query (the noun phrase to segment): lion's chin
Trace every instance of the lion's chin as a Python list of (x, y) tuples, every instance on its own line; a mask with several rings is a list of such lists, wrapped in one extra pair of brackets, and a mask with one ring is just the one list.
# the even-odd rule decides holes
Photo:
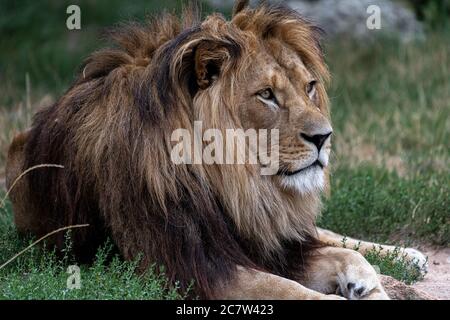
[(312, 166), (301, 171), (294, 175), (284, 176), (280, 177), (280, 183), (283, 188), (298, 192), (301, 194), (314, 194), (323, 191), (325, 188), (325, 174), (323, 169), (319, 166)]

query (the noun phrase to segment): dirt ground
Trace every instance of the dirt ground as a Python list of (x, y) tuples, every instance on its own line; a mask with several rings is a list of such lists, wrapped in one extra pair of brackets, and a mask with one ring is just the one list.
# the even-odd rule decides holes
[(422, 251), (428, 256), (429, 266), (428, 272), (424, 280), (413, 285), (413, 287), (417, 288), (439, 299), (450, 300), (450, 248), (438, 249), (426, 249)]

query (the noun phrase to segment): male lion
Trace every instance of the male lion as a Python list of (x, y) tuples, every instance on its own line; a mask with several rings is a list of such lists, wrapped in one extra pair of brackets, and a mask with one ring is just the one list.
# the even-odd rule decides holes
[[(231, 22), (214, 13), (200, 23), (191, 9), (182, 19), (166, 14), (145, 26), (133, 24), (120, 28), (111, 34), (117, 46), (93, 53), (86, 61), (78, 78), (70, 89), (53, 105), (37, 112), (31, 130), (17, 136), (10, 147), (7, 168), (7, 182), (9, 187), (24, 170), (40, 164), (61, 164), (64, 168), (40, 168), (32, 171), (17, 183), (11, 194), (18, 232), (42, 236), (60, 227), (88, 223), (88, 228), (73, 230), (74, 251), (81, 261), (89, 260), (106, 237), (111, 237), (124, 259), (135, 259), (142, 253), (141, 266), (143, 270), (153, 264), (164, 266), (166, 275), (173, 284), (177, 280), (183, 291), (194, 280), (194, 294), (202, 298), (289, 299), (388, 299), (374, 269), (359, 252), (337, 247), (343, 237), (315, 228), (315, 220), (320, 208), (320, 194), (328, 185), (328, 162), (332, 133), (325, 89), (328, 73), (319, 44), (319, 30), (293, 11), (281, 6), (262, 5), (255, 9), (248, 8), (247, 1), (237, 1)], [(200, 120), (205, 128), (230, 129), (279, 129), (279, 172), (273, 176), (261, 176), (258, 165), (200, 165), (174, 164), (170, 157), (172, 146), (171, 133), (180, 127), (191, 131), (195, 120)], [(60, 233), (51, 240), (59, 248), (64, 241)], [(373, 245), (363, 242), (361, 252)]]

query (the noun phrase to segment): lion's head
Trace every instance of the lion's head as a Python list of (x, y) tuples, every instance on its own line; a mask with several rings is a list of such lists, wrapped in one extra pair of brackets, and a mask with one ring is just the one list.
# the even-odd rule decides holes
[[(216, 13), (201, 21), (190, 11), (181, 19), (168, 14), (154, 20), (148, 25), (130, 24), (111, 33), (116, 46), (93, 53), (86, 61), (76, 82), (56, 103), (36, 114), (24, 152), (24, 169), (43, 163), (63, 164), (65, 170), (40, 170), (31, 172), (27, 180), (27, 190), (20, 191), (30, 198), (28, 212), (35, 212), (29, 219), (38, 219), (33, 230), (38, 235), (69, 224), (90, 223), (91, 229), (74, 231), (75, 242), (88, 247), (98, 242), (104, 232), (111, 235), (125, 258), (133, 258), (143, 251), (145, 266), (155, 262), (165, 265), (170, 278), (186, 286), (194, 277), (203, 296), (210, 296), (214, 282), (230, 277), (236, 265), (258, 266), (280, 274), (291, 272), (289, 250), (306, 252), (307, 242), (315, 236), (315, 219), (320, 207), (320, 192), (326, 185), (331, 130), (325, 87), (328, 76), (318, 39), (320, 31), (295, 12), (280, 6), (262, 6), (252, 10), (239, 1), (231, 22)], [(279, 129), (279, 169), (274, 176), (261, 176), (259, 164), (177, 164), (171, 161), (172, 133), (181, 128), (193, 133), (194, 121), (201, 121), (204, 129)]]
[(324, 189), (326, 182), (325, 174), (330, 151), (330, 136), (332, 131), (329, 119), (328, 102), (324, 85), (328, 78), (327, 70), (323, 61), (318, 38), (320, 31), (301, 18), (296, 12), (283, 9), (264, 8), (256, 11), (246, 10), (236, 15), (232, 22), (243, 33), (239, 35), (245, 39), (244, 59), (239, 62), (243, 71), (225, 74), (222, 82), (234, 82), (233, 97), (229, 96), (227, 100), (232, 101), (233, 112), (238, 115), (239, 124), (245, 128), (255, 128), (278, 129), (280, 133), (279, 140), (279, 170), (274, 178), (281, 188), (292, 189), (303, 194), (316, 193)]

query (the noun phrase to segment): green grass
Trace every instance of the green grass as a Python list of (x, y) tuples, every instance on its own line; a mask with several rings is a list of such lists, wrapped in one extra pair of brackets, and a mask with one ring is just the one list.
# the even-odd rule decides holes
[[(155, 273), (153, 267), (144, 274), (138, 274), (137, 269), (138, 261), (124, 261), (119, 257), (112, 254), (112, 245), (108, 242), (98, 250), (95, 260), (92, 265), (86, 265), (80, 266), (81, 289), (68, 289), (67, 282), (69, 277), (68, 266), (77, 265), (71, 254), (70, 233), (68, 233), (63, 257), (57, 257), (54, 251), (47, 250), (44, 246), (34, 246), (0, 271), (0, 300), (9, 299), (54, 299), (58, 300), (69, 299), (89, 299), (112, 300), (116, 299), (147, 300), (163, 300), (184, 299), (187, 293), (181, 293), (176, 288), (169, 286), (163, 273)], [(11, 222), (3, 220), (0, 229), (0, 265), (29, 245), (32, 241), (19, 238)], [(3, 216), (10, 220), (11, 215), (9, 210)]]
[[(450, 131), (450, 30), (428, 33), (426, 41), (402, 44), (386, 38), (370, 43), (357, 43), (342, 39), (326, 44), (326, 55), (333, 77), (330, 93), (334, 128), (331, 187), (331, 195), (326, 201), (320, 225), (348, 236), (400, 245), (434, 245), (448, 247), (450, 242), (450, 170), (450, 149), (447, 141)], [(140, 0), (129, 2), (114, 0), (47, 1), (45, 5), (35, 1), (0, 1), (0, 145), (0, 179), (2, 174), (7, 148), (14, 133), (27, 127), (36, 109), (53, 101), (68, 87), (83, 59), (93, 50), (103, 45), (98, 39), (105, 28), (125, 20), (144, 19), (146, 15), (165, 8), (180, 10), (180, 0), (163, 1)], [(71, 259), (56, 259), (54, 254), (36, 247), (0, 272), (0, 298), (28, 299), (33, 298), (60, 299), (146, 299), (181, 298), (175, 291), (166, 288), (165, 280), (151, 272), (140, 277), (134, 273), (135, 263), (115, 259), (105, 262), (106, 248), (100, 250), (97, 261), (91, 266), (82, 266), (82, 290), (66, 290), (67, 269)], [(420, 278), (416, 268), (394, 254), (383, 257), (374, 249), (367, 257), (371, 263), (380, 267), (381, 272), (410, 283)], [(28, 245), (28, 241), (19, 239), (13, 227), (9, 203), (4, 214), (0, 213), (0, 264)], [(65, 10), (68, 4), (79, 4), (82, 12), (82, 29), (78, 31), (67, 31)], [(26, 74), (30, 80), (26, 86)]]
[(402, 255), (399, 248), (392, 252), (383, 252), (382, 248), (375, 248), (364, 255), (368, 262), (375, 267), (380, 274), (388, 275), (407, 284), (413, 284), (423, 279), (426, 270), (421, 266), (417, 265), (417, 263), (406, 260)]
[(425, 243), (444, 246), (448, 245), (450, 238), (450, 216), (448, 211), (450, 207), (449, 175), (425, 174), (412, 177), (399, 177), (396, 172), (390, 172), (385, 169), (366, 166), (354, 168), (339, 167), (332, 178), (331, 197), (327, 200), (324, 212), (319, 224), (323, 227), (354, 237), (380, 242), (392, 242), (409, 246), (420, 243)]

